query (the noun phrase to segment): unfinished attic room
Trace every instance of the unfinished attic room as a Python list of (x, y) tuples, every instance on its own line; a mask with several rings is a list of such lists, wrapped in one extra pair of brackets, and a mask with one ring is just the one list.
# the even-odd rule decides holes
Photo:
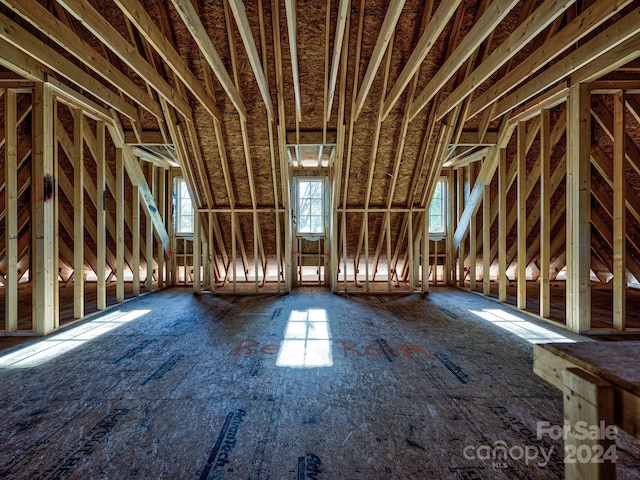
[(0, 0), (0, 479), (14, 479), (470, 480), (553, 479), (591, 480), (640, 479), (640, 0)]

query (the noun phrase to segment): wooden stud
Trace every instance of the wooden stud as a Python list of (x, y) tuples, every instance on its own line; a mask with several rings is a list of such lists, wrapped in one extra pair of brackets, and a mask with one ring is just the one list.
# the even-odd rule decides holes
[(31, 267), (33, 271), (32, 312), (33, 331), (43, 335), (55, 327), (55, 301), (53, 297), (56, 291), (54, 285), (58, 279), (54, 267), (54, 258), (57, 254), (54, 247), (54, 224), (58, 221), (54, 214), (54, 205), (57, 200), (52, 195), (55, 186), (53, 154), (54, 134), (54, 103), (49, 85), (36, 83), (35, 89), (33, 113), (34, 131), (34, 153), (32, 163), (32, 257)]
[(527, 299), (526, 268), (527, 230), (526, 232), (527, 220), (527, 203), (526, 186), (527, 180), (526, 122), (518, 122), (517, 150), (517, 207), (518, 211), (517, 218), (517, 307), (520, 309), (526, 309)]
[(549, 281), (551, 226), (550, 221), (551, 211), (550, 206), (552, 194), (550, 190), (550, 178), (551, 146), (550, 134), (551, 130), (550, 125), (550, 112), (547, 108), (541, 111), (540, 146), (540, 168), (541, 172), (540, 181), (540, 255), (539, 259), (540, 277), (540, 307), (539, 314), (544, 318), (548, 318), (550, 313), (550, 288)]
[(193, 290), (194, 294), (201, 294), (202, 290), (201, 262), (202, 258), (201, 251), (201, 231), (200, 212), (194, 212), (194, 222), (193, 245)]
[(483, 294), (486, 296), (490, 295), (490, 257), (491, 239), (490, 196), (490, 181), (487, 181), (483, 188), (483, 250), (482, 260), (483, 262)]
[(131, 266), (132, 270), (133, 280), (132, 284), (133, 290), (133, 295), (137, 298), (140, 294), (140, 212), (140, 201), (138, 188), (136, 185), (132, 185), (132, 202), (131, 206), (132, 214), (131, 230), (132, 238), (132, 251), (133, 261)]
[[(153, 223), (149, 212), (146, 217), (146, 222), (145, 231), (146, 239), (145, 243), (146, 247), (145, 257), (146, 267), (146, 275), (145, 284), (147, 292), (151, 292), (153, 289), (153, 273), (154, 269), (153, 250)], [(149, 174), (150, 193), (154, 197), (157, 190), (157, 170), (154, 164), (148, 164)]]
[[(464, 176), (465, 170), (461, 168), (457, 170), (457, 192), (456, 219), (459, 219), (462, 213), (464, 206), (465, 195), (464, 188), (465, 187)], [(466, 256), (465, 247), (465, 242), (463, 237), (458, 249), (458, 284), (460, 287), (464, 287), (466, 274), (465, 267), (465, 260)]]
[[(97, 277), (97, 310), (106, 310), (106, 212), (106, 187), (105, 180), (106, 176), (105, 171), (106, 167), (105, 154), (105, 127), (104, 122), (97, 122), (96, 141), (97, 148), (96, 157), (96, 189), (97, 197), (96, 210), (97, 214), (96, 225), (96, 254), (98, 269), (96, 273)], [(101, 268), (102, 264), (105, 268)]]
[(626, 258), (626, 209), (625, 205), (626, 193), (625, 152), (626, 139), (625, 104), (625, 91), (619, 91), (614, 94), (614, 147), (613, 170), (613, 304), (613, 326), (618, 330), (624, 330), (626, 326), (626, 289), (627, 285)]
[(73, 110), (74, 124), (74, 149), (73, 156), (75, 160), (74, 171), (73, 202), (74, 222), (74, 318), (79, 319), (84, 318), (84, 227), (84, 162), (83, 117), (82, 112), (78, 110)]
[(428, 207), (424, 209), (422, 217), (423, 222), (422, 241), (422, 293), (429, 293), (429, 271), (430, 267), (429, 258), (429, 249), (430, 245), (429, 232), (429, 212)]
[(116, 257), (117, 261), (116, 272), (117, 277), (116, 290), (116, 303), (122, 303), (125, 297), (124, 284), (124, 246), (125, 240), (124, 231), (125, 227), (124, 222), (124, 170), (123, 149), (116, 147), (116, 190), (115, 194), (116, 214), (116, 231), (114, 236), (116, 244)]
[(499, 293), (498, 297), (500, 302), (506, 302), (506, 283), (507, 279), (506, 268), (506, 235), (507, 237), (506, 225), (507, 205), (506, 207), (507, 195), (507, 177), (506, 154), (506, 148), (500, 148), (500, 159), (498, 179), (498, 186), (499, 190), (498, 201), (498, 208), (499, 212), (498, 219), (498, 277)]
[(591, 252), (590, 229), (590, 169), (589, 152), (591, 143), (590, 132), (591, 115), (590, 110), (590, 95), (585, 84), (572, 85), (568, 105), (567, 150), (567, 279), (566, 326), (572, 330), (581, 333), (589, 330), (591, 325), (590, 260)]
[(365, 292), (369, 293), (369, 232), (369, 213), (365, 212), (364, 216), (365, 234), (364, 240), (365, 258)]
[(5, 132), (5, 184), (6, 192), (4, 205), (5, 211), (5, 253), (6, 257), (4, 282), (5, 288), (5, 334), (7, 335), (18, 329), (18, 226), (18, 211), (17, 198), (18, 185), (17, 175), (18, 165), (17, 158), (18, 154), (17, 137), (17, 92), (13, 89), (6, 90), (5, 99), (4, 126)]
[[(477, 287), (477, 258), (476, 256), (478, 248), (476, 239), (477, 231), (477, 212), (475, 212), (470, 216), (469, 223), (469, 274), (470, 290), (474, 291)], [(468, 166), (468, 179), (470, 187), (475, 181), (476, 164), (473, 163)], [(468, 199), (470, 195), (466, 198)]]
[[(156, 203), (161, 220), (166, 225), (165, 221), (166, 201), (166, 171), (163, 169), (158, 169), (158, 176), (157, 181), (158, 185)], [(157, 273), (157, 288), (160, 289), (164, 287), (165, 279), (165, 270), (164, 257), (165, 249), (162, 240), (157, 240), (157, 253), (156, 257)]]
[(414, 274), (415, 270), (413, 260), (414, 255), (413, 242), (413, 213), (409, 211), (408, 218), (408, 242), (407, 246), (409, 267), (409, 291), (413, 291), (415, 283)]

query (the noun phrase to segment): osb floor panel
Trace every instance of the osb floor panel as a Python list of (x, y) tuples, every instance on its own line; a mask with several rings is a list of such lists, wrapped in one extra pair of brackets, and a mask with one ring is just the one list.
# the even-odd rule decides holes
[[(302, 289), (283, 297), (195, 296), (181, 288), (150, 294), (62, 332), (3, 352), (0, 374), (0, 477), (10, 479), (191, 479), (221, 478), (238, 479), (554, 479), (563, 477), (562, 441), (536, 437), (536, 421), (562, 425), (562, 394), (532, 373), (532, 345), (471, 312), (507, 313), (506, 319), (514, 320), (514, 312), (479, 296), (451, 289), (435, 289), (427, 296), (339, 296), (316, 288)], [(289, 320), (310, 314), (311, 320), (326, 320), (331, 340), (319, 343), (329, 366), (303, 368), (283, 367), (280, 345), (293, 326)], [(619, 478), (640, 478), (640, 449), (635, 440), (619, 436)], [(516, 453), (527, 447), (540, 456), (531, 462), (510, 458), (503, 462), (464, 457), (465, 447), (476, 456), (479, 447), (491, 448), (502, 444)], [(301, 337), (325, 337), (321, 324), (298, 331)], [(543, 328), (573, 339), (580, 338), (540, 322)], [(45, 351), (20, 360), (24, 347)], [(313, 364), (312, 343), (307, 341), (306, 361)], [(542, 453), (551, 451), (551, 460), (544, 468)], [(67, 352), (52, 356), (58, 346)]]
[[(594, 282), (591, 285), (591, 325), (594, 330), (602, 329), (613, 330), (613, 297), (611, 284), (604, 285)], [(561, 324), (566, 324), (566, 283), (562, 281), (555, 281), (550, 283), (550, 319)], [(629, 287), (626, 291), (626, 320), (628, 329), (640, 329), (640, 290)], [(527, 311), (534, 314), (539, 314), (539, 299), (540, 283), (533, 281), (527, 281)], [(512, 282), (507, 288), (507, 304), (517, 305), (517, 282)], [(498, 298), (498, 282), (491, 281), (491, 298)], [(480, 280), (477, 284), (477, 291), (482, 291), (482, 284)]]

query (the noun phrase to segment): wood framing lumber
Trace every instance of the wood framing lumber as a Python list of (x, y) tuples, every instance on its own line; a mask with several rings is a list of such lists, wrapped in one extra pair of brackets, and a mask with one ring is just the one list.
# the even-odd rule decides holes
[(552, 86), (567, 76), (618, 46), (625, 51), (631, 44), (632, 52), (636, 50), (636, 46), (640, 47), (640, 39), (636, 40), (636, 35), (640, 30), (640, 8), (637, 8), (612, 25), (601, 33), (585, 43), (577, 49), (545, 70), (540, 74), (497, 103), (496, 107), (493, 113), (493, 118), (497, 118), (527, 101), (539, 93)]
[[(385, 54), (387, 47), (392, 39), (394, 34), (397, 22), (404, 6), (406, 0), (392, 0), (389, 5), (372, 53), (355, 102), (355, 111), (352, 113), (354, 120), (357, 120), (373, 82), (376, 74)], [(451, 9), (451, 4), (457, 5), (457, 1), (444, 3)], [(453, 10), (456, 10), (454, 5)]]
[(436, 118), (440, 119), (458, 104), (470, 95), (477, 86), (481, 84), (502, 66), (511, 59), (525, 46), (558, 17), (577, 0), (546, 0), (513, 31), (508, 38), (504, 41), (470, 74), (464, 80), (438, 107)]
[(138, 162), (132, 152), (130, 147), (124, 143), (124, 134), (120, 125), (108, 125), (109, 132), (117, 148), (122, 150), (123, 160), (125, 166), (129, 177), (132, 183), (138, 186), (146, 213), (150, 215), (157, 235), (165, 249), (169, 250), (169, 237), (163, 221), (159, 214), (151, 191), (147, 183), (146, 179)]
[(461, 0), (452, 0), (450, 1), (442, 2), (434, 14), (429, 23), (420, 37), (417, 44), (399, 76), (385, 100), (382, 112), (382, 118), (385, 119), (397, 101), (404, 90), (416, 73), (429, 52), (435, 44), (438, 38), (461, 3)]
[(32, 198), (33, 204), (32, 221), (32, 236), (31, 249), (33, 274), (32, 305), (32, 328), (36, 333), (45, 334), (55, 328), (54, 296), (54, 284), (57, 280), (57, 274), (54, 270), (54, 256), (58, 255), (54, 250), (54, 223), (58, 221), (54, 214), (54, 201), (52, 197), (54, 166), (54, 125), (53, 121), (54, 103), (49, 84), (36, 83), (35, 87), (33, 112), (34, 118), (34, 152), (32, 160)]
[(213, 43), (202, 22), (198, 13), (190, 0), (172, 0), (173, 4), (193, 38), (196, 44), (233, 104), (236, 109), (242, 118), (246, 120), (246, 109), (244, 104), (237, 89), (229, 75)]
[(119, 7), (129, 20), (133, 24), (176, 75), (192, 93), (195, 97), (210, 114), (219, 120), (221, 119), (221, 113), (214, 99), (204, 88), (201, 83), (191, 71), (170, 40), (164, 35), (160, 29), (153, 21), (147, 12), (144, 5), (138, 0), (114, 0), (115, 4)]
[(344, 33), (345, 33), (346, 25), (348, 21), (350, 0), (340, 0), (339, 3), (338, 16), (336, 22), (335, 36), (334, 43), (334, 47), (331, 65), (331, 73), (329, 79), (329, 84), (327, 96), (327, 110), (325, 113), (325, 122), (328, 122), (331, 115), (332, 108), (335, 92), (337, 82), (338, 70), (341, 63)]
[(503, 0), (505, 1), (495, 2), (488, 6), (479, 20), (475, 22), (473, 26), (458, 45), (454, 51), (439, 69), (413, 103), (410, 112), (410, 118), (413, 119), (429, 102), (490, 34), (518, 2), (518, 0)]
[(631, 3), (631, 0), (598, 0), (590, 5), (580, 14), (520, 63), (512, 68), (509, 75), (497, 80), (487, 91), (479, 95), (471, 104), (467, 113), (467, 118), (471, 118), (510, 92), (520, 84), (522, 80), (531, 76), (548, 64), (550, 58), (554, 58), (575, 44), (622, 9)]
[[(133, 118), (138, 117), (135, 108), (109, 89), (96, 79), (40, 41), (5, 16), (0, 14), (0, 38), (13, 45), (34, 58), (39, 62), (88, 92), (126, 116)], [(12, 65), (8, 68), (20, 67)], [(45, 80), (44, 75), (41, 81)]]
[(626, 289), (627, 285), (626, 274), (626, 214), (625, 201), (626, 197), (625, 150), (626, 131), (625, 112), (625, 95), (623, 91), (619, 91), (614, 96), (614, 143), (613, 176), (614, 183), (613, 190), (613, 319), (614, 329), (624, 330), (626, 326)]

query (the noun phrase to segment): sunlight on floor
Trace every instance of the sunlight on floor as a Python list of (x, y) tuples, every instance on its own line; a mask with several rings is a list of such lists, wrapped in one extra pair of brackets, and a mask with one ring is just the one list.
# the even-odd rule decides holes
[(59, 333), (19, 349), (0, 358), (0, 368), (26, 368), (38, 366), (80, 346), (102, 335), (142, 316), (150, 312), (150, 310), (135, 310), (124, 312), (118, 310), (82, 324), (65, 330)]
[(552, 330), (544, 327), (525, 319), (499, 309), (484, 309), (482, 310), (469, 310), (469, 312), (503, 329), (508, 331), (533, 344), (544, 343), (574, 343), (574, 340)]
[(306, 311), (292, 311), (285, 329), (284, 339), (276, 363), (277, 367), (331, 367), (333, 363), (330, 338), (330, 331), (325, 309), (310, 309)]

